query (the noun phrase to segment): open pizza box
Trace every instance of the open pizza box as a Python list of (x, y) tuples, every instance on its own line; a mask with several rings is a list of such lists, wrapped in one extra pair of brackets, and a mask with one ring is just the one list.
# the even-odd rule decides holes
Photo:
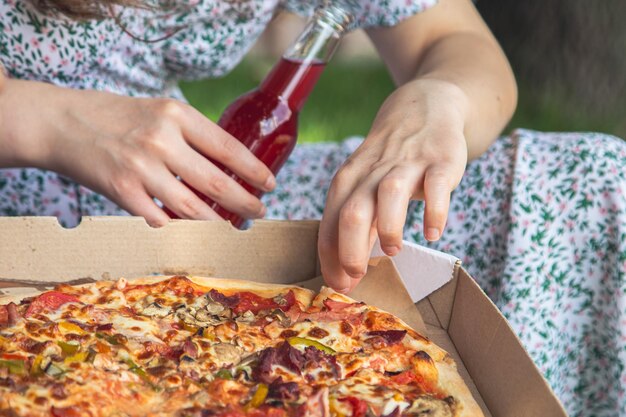
[[(313, 221), (284, 222), (258, 221), (250, 230), (238, 231), (225, 222), (174, 221), (161, 229), (150, 228), (142, 218), (118, 217), (86, 217), (77, 228), (63, 229), (53, 217), (0, 217), (0, 301), (5, 294), (31, 295), (62, 282), (81, 283), (104, 279), (128, 278), (157, 274), (184, 274), (247, 279), (265, 282), (299, 284), (317, 290), (322, 283), (317, 255), (318, 223)], [(393, 260), (385, 257), (373, 257), (367, 275), (351, 296), (396, 314), (445, 349), (453, 356), (462, 375), (486, 415), (496, 417), (566, 416), (565, 411), (523, 348), (505, 319), (454, 257), (415, 245), (405, 245), (405, 249)]]

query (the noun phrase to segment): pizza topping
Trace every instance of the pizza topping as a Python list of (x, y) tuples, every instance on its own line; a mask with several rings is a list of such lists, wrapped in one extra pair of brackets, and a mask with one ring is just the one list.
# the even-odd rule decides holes
[(80, 301), (77, 297), (57, 291), (49, 291), (42, 294), (33, 300), (29, 306), (24, 316), (27, 318), (33, 315), (49, 310), (55, 311), (61, 306), (67, 303), (80, 303)]
[(288, 339), (288, 343), (293, 346), (310, 346), (315, 348), (325, 353), (330, 354), (336, 354), (335, 350), (319, 342), (314, 340), (301, 337), (292, 337)]
[(269, 389), (267, 385), (263, 383), (259, 383), (256, 389), (254, 394), (250, 400), (243, 409), (248, 410), (251, 408), (257, 408), (263, 404), (268, 394)]
[[(6, 368), (10, 374), (15, 375), (26, 375), (26, 364), (25, 360), (17, 359), (0, 359), (0, 368)], [(5, 357), (5, 355), (2, 356)]]
[(25, 352), (37, 354), (41, 353), (49, 342), (40, 342), (27, 337), (19, 342), (19, 345)]
[(213, 360), (215, 360), (218, 366), (228, 366), (237, 365), (241, 360), (241, 354), (239, 349), (235, 346), (231, 344), (227, 343), (217, 343), (211, 347), (211, 348), (215, 355), (211, 355)]
[(307, 334), (310, 338), (311, 337), (318, 339), (322, 339), (328, 336), (329, 332), (325, 330), (318, 327), (312, 327)]
[(243, 313), (250, 310), (252, 313), (256, 314), (263, 310), (270, 310), (279, 309), (283, 311), (289, 310), (296, 302), (294, 291), (290, 290), (285, 294), (280, 297), (269, 298), (265, 298), (253, 293), (246, 291), (237, 293), (240, 298), (238, 303), (233, 307), (233, 311), (237, 314)]
[(300, 394), (300, 391), (297, 383), (293, 382), (283, 382), (283, 380), (280, 376), (272, 382), (269, 386), (268, 398), (274, 399), (282, 401), (294, 401), (298, 399)]
[(367, 336), (377, 337), (381, 337), (387, 345), (393, 345), (401, 342), (404, 337), (408, 332), (405, 330), (387, 330), (383, 331), (371, 331), (367, 332)]
[(172, 312), (170, 307), (163, 306), (156, 302), (153, 302), (141, 311), (142, 315), (150, 317), (165, 317), (167, 316)]
[(288, 329), (281, 332), (280, 337), (284, 339), (288, 339), (298, 335), (299, 333), (299, 332), (292, 329)]
[(71, 342), (58, 341), (57, 343), (60, 347), (64, 355), (72, 355), (76, 353), (79, 349), (81, 345), (75, 342), (71, 343)]
[(195, 360), (198, 356), (198, 348), (195, 343), (190, 340), (186, 340), (183, 344), (182, 347), (182, 351), (189, 357)]
[(330, 417), (329, 398), (329, 391), (327, 387), (323, 387), (314, 392), (307, 400), (302, 406), (299, 415), (303, 417)]
[(60, 408), (52, 406), (50, 412), (52, 417), (84, 417), (84, 411), (75, 406)]
[(420, 376), (423, 380), (427, 387), (431, 389), (436, 386), (439, 378), (438, 371), (432, 359), (426, 352), (422, 351), (418, 351), (410, 360), (412, 366), (412, 370), (415, 374)]
[(8, 309), (6, 305), (0, 305), (0, 326), (3, 326), (8, 324)]
[(6, 304), (7, 318), (7, 323), (10, 327), (11, 326), (15, 325), (20, 317), (19, 312), (18, 314), (17, 306), (12, 302), (7, 305)]
[(365, 401), (353, 396), (349, 396), (344, 398), (339, 399), (340, 402), (344, 402), (350, 405), (352, 412), (352, 417), (365, 417), (367, 412), (367, 404)]
[(240, 298), (239, 293), (231, 296), (227, 296), (214, 289), (213, 289), (207, 294), (211, 301), (218, 303), (228, 308), (233, 308), (239, 304)]
[(337, 301), (336, 301), (332, 299), (328, 298), (323, 301), (323, 304), (328, 310), (333, 311), (340, 311), (351, 307), (356, 305), (359, 306), (364, 304), (362, 303), (349, 303)]
[(421, 396), (416, 399), (406, 411), (408, 415), (441, 417), (454, 417), (455, 415), (454, 411), (456, 406), (455, 401), (452, 397), (448, 397), (442, 400), (434, 398), (430, 396)]
[(260, 353), (257, 366), (253, 370), (252, 377), (259, 382), (270, 383), (276, 378), (273, 375), (273, 365), (279, 365), (299, 375), (301, 373), (300, 368), (304, 361), (304, 356), (300, 351), (292, 347), (289, 343), (283, 342), (275, 348), (271, 347), (264, 350)]

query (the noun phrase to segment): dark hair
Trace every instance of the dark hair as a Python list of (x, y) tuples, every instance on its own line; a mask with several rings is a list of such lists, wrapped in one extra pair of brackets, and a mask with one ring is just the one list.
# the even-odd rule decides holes
[(60, 13), (74, 19), (80, 20), (93, 19), (101, 19), (111, 17), (111, 8), (114, 6), (122, 6), (149, 9), (155, 7), (150, 5), (144, 0), (29, 0), (32, 5), (40, 11), (45, 13), (51, 11)]

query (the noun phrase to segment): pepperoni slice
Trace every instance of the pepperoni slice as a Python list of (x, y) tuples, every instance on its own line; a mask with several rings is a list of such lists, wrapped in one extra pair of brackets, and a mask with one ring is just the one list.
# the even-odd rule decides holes
[(47, 310), (57, 310), (62, 305), (71, 302), (80, 302), (79, 299), (74, 296), (57, 291), (50, 291), (42, 294), (33, 301), (28, 308), (24, 316), (25, 317), (29, 317)]
[(254, 314), (256, 314), (260, 311), (278, 309), (285, 311), (289, 310), (295, 303), (295, 296), (292, 290), (282, 296), (271, 298), (265, 298), (250, 292), (239, 292), (238, 294), (240, 298), (239, 303), (232, 309), (237, 314), (242, 313), (246, 311), (250, 311)]

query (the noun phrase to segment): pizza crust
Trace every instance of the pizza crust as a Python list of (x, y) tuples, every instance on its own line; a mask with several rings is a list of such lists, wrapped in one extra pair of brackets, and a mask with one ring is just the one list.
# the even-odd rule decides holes
[[(315, 292), (298, 286), (266, 283), (259, 283), (251, 281), (225, 278), (199, 277), (197, 276), (185, 276), (194, 283), (202, 286), (226, 292), (231, 291), (249, 291), (264, 297), (273, 297), (287, 290), (292, 290), (296, 298), (305, 308), (310, 306), (315, 296)], [(174, 276), (150, 276), (127, 279), (127, 285), (150, 285), (175, 277)], [(38, 295), (43, 292), (39, 292), (26, 295), (14, 295), (0, 296), (0, 304), (7, 304), (11, 302), (18, 303), (27, 298)], [(110, 281), (100, 281), (92, 283), (71, 286), (75, 288), (85, 288), (96, 287)]]

